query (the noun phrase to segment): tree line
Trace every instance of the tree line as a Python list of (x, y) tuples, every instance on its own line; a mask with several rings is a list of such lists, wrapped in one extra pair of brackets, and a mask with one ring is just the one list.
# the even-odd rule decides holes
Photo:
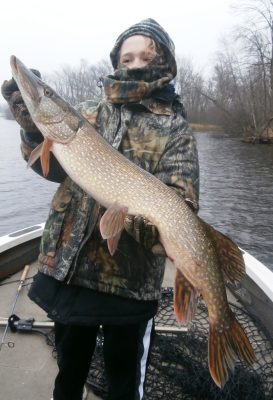
[[(219, 49), (215, 55), (212, 64), (212, 71), (209, 77), (204, 76), (203, 72), (195, 67), (193, 60), (186, 57), (177, 57), (178, 72), (174, 82), (177, 92), (181, 97), (188, 113), (188, 122), (199, 124), (213, 124), (234, 135), (250, 137), (254, 140), (258, 139), (262, 136), (272, 135), (273, 109), (273, 2), (269, 0), (249, 0), (243, 3), (238, 2), (234, 9), (234, 13), (243, 13), (246, 17), (246, 23), (236, 28), (219, 41)], [(110, 62), (105, 59), (96, 64), (91, 64), (86, 60), (81, 60), (80, 65), (74, 69), (68, 66), (46, 77), (49, 84), (53, 85), (59, 93), (73, 105), (90, 98), (99, 100), (103, 98), (104, 94), (100, 77), (113, 72)]]
[[(187, 110), (189, 123), (202, 124), (212, 124), (218, 126), (224, 131), (240, 137), (250, 137), (253, 141), (273, 135), (273, 10), (273, 1), (267, 0), (237, 0), (237, 4), (232, 8), (235, 13), (242, 13), (246, 18), (246, 22), (228, 33), (219, 42), (219, 49), (215, 54), (212, 63), (212, 70), (209, 76), (205, 76), (203, 72), (195, 67), (193, 60), (187, 57), (177, 56), (178, 73), (174, 80), (176, 91), (181, 96), (183, 104)], [(75, 105), (88, 99), (101, 100), (104, 96), (104, 92), (101, 77), (113, 72), (109, 59), (103, 59), (96, 64), (92, 64), (82, 59), (77, 67), (65, 66), (60, 70), (43, 76), (44, 80), (55, 88), (57, 92), (73, 105)]]

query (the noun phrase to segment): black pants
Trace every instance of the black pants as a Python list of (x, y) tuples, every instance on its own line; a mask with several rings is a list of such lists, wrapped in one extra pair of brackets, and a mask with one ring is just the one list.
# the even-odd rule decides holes
[[(109, 400), (141, 400), (143, 396), (146, 369), (151, 340), (151, 336), (153, 332), (153, 320), (142, 323), (126, 325), (111, 325), (103, 326), (104, 338), (104, 357), (106, 373), (108, 379), (109, 389)], [(55, 381), (55, 388), (53, 394), (54, 400), (82, 400), (82, 395), (83, 387), (86, 381), (92, 357), (96, 344), (96, 339), (99, 326), (93, 326), (89, 327), (64, 325), (55, 322), (55, 337), (58, 360), (59, 372)]]

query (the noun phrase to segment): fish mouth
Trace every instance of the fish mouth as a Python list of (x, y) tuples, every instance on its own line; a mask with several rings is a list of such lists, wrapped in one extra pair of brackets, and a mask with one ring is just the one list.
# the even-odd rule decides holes
[(13, 54), (10, 59), (10, 63), (12, 71), (13, 76), (21, 92), (22, 96), (27, 95), (28, 99), (37, 104), (39, 103), (40, 99), (44, 92), (42, 85), (41, 86), (42, 81), (34, 74), (16, 57)]

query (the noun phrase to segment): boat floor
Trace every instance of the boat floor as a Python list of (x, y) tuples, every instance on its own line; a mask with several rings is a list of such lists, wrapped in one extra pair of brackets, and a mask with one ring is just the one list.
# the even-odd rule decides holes
[[(52, 356), (52, 347), (47, 345), (44, 336), (37, 332), (29, 333), (13, 333), (8, 329), (4, 342), (13, 341), (15, 344), (14, 348), (10, 348), (6, 345), (3, 345), (0, 353), (0, 376), (1, 398), (6, 399), (17, 399), (21, 398), (29, 400), (49, 400), (52, 396), (52, 390), (54, 386), (54, 380), (58, 370), (56, 360)], [(27, 297), (28, 286), (24, 286), (19, 296), (13, 313), (17, 315), (22, 319), (35, 318), (35, 321), (48, 321), (47, 314)], [(8, 318), (14, 302), (18, 286), (18, 282), (0, 286), (0, 300), (1, 308), (0, 319)], [(163, 287), (172, 287), (174, 279), (174, 266), (168, 261), (163, 283)], [(36, 275), (36, 261), (29, 266), (28, 278)], [(101, 399), (94, 394), (91, 389), (88, 389), (88, 393), (87, 400)], [(22, 270), (18, 273), (13, 275), (10, 280), (13, 281), (21, 278)], [(235, 297), (228, 291), (228, 296), (230, 301), (236, 302)], [(0, 327), (0, 334), (2, 339), (5, 328)], [(30, 283), (33, 280), (27, 280), (26, 283)], [(9, 281), (7, 278), (3, 283)]]

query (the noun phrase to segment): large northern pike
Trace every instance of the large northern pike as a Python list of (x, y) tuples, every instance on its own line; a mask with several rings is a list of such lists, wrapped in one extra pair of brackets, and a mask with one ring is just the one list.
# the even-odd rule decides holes
[(12, 55), (11, 60), (12, 72), (33, 120), (46, 140), (31, 153), (29, 166), (40, 156), (44, 174), (47, 175), (49, 168), (49, 152), (52, 151), (66, 172), (79, 186), (107, 209), (101, 220), (101, 233), (103, 238), (108, 240), (108, 246), (111, 253), (115, 252), (120, 235), (124, 227), (125, 214), (143, 215), (158, 228), (160, 239), (168, 256), (176, 267), (174, 298), (174, 308), (177, 319), (180, 323), (186, 323), (194, 317), (200, 293), (208, 307), (210, 328), (208, 349), (210, 374), (218, 386), (223, 387), (228, 377), (227, 364), (233, 372), (238, 355), (247, 365), (255, 361), (255, 354), (245, 334), (228, 305), (222, 269), (232, 283), (237, 283), (245, 272), (244, 262), (240, 251), (234, 243), (220, 233), (216, 231), (197, 217), (176, 193), (152, 175), (132, 163), (117, 151), (68, 103), (51, 88), (27, 69), (21, 61)]

